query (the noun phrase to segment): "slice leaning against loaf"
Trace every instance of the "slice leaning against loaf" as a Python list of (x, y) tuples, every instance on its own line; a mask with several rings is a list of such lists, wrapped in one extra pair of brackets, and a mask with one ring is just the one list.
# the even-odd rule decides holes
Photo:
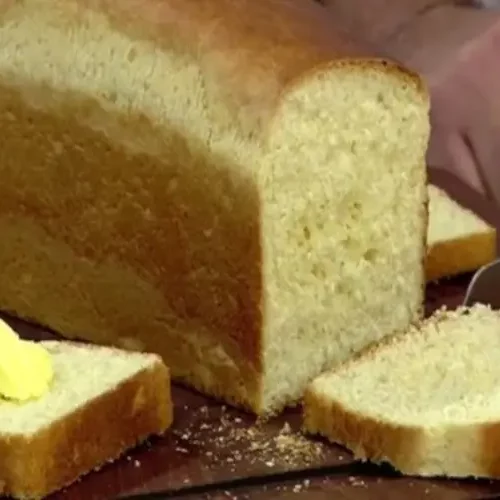
[(390, 340), (334, 371), (318, 377), (307, 389), (304, 404), (304, 427), (306, 431), (323, 435), (333, 442), (344, 445), (353, 451), (358, 458), (389, 463), (404, 474), (425, 476), (486, 477), (500, 477), (500, 313), (482, 305), (476, 305), (470, 309), (461, 309), (451, 312), (440, 311), (424, 322), (418, 330), (414, 328), (405, 335)]
[(429, 132), (429, 98), (420, 78), (395, 64), (368, 57), (326, 19), (323, 8), (310, 1), (200, 0), (25, 0), (0, 9), (0, 127), (2, 134), (0, 201), (0, 308), (73, 337), (161, 354), (177, 379), (262, 415), (275, 412), (300, 399), (312, 378), (379, 338), (404, 329), (421, 314), (425, 281), (424, 267), (427, 212), (425, 153)]
[(0, 493), (18, 498), (41, 498), (71, 483), (83, 475), (115, 459), (127, 450), (154, 434), (162, 434), (172, 423), (172, 407), (168, 370), (157, 355), (128, 352), (110, 348), (68, 342), (46, 341), (43, 344), (53, 358), (54, 380), (48, 393), (41, 398), (20, 405), (0, 399), (0, 483), (3, 487)]
[(429, 185), (429, 217), (426, 265), (426, 276), (428, 281), (434, 280), (476, 270), (496, 258), (496, 229), (483, 220), (473, 212), (462, 206), (454, 200), (443, 190), (433, 185)]

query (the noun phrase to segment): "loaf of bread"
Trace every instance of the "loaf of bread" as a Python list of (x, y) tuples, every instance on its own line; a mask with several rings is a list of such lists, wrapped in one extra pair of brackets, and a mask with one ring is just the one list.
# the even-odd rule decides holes
[(385, 342), (335, 371), (318, 377), (306, 391), (304, 403), (304, 426), (310, 433), (320, 433), (332, 441), (346, 446), (353, 451), (357, 458), (388, 463), (407, 475), (465, 477), (500, 477), (500, 400), (499, 396), (500, 366), (500, 311), (494, 311), (483, 305), (478, 304), (469, 309), (462, 308), (456, 311), (439, 311), (417, 328), (413, 328), (406, 334)]
[(311, 379), (380, 337), (402, 330), (420, 317), (423, 299), (427, 201), (424, 155), (429, 135), (428, 95), (419, 77), (390, 62), (369, 58), (324, 19), (322, 8), (313, 2), (233, 0), (27, 0), (2, 6), (0, 70), (0, 125), (3, 133), (0, 196), (0, 308), (48, 326), (69, 337), (160, 353), (178, 380), (260, 414), (269, 414), (300, 398)]
[(134, 353), (108, 348), (68, 342), (44, 341), (43, 345), (52, 357), (54, 369), (54, 380), (48, 393), (38, 399), (21, 404), (0, 399), (0, 494), (21, 498), (41, 498), (71, 483), (84, 474), (102, 466), (153, 434), (162, 434), (170, 425), (173, 417), (168, 370), (157, 355)]
[(428, 248), (426, 263), (426, 273), (428, 282), (434, 280), (476, 270), (496, 258), (496, 229), (471, 211), (463, 207), (449, 196), (444, 190), (429, 184), (429, 213), (428, 236), (427, 240)]

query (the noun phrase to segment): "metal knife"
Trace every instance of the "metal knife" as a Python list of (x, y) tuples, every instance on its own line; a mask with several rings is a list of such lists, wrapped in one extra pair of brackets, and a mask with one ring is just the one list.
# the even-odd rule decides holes
[(480, 303), (491, 306), (494, 309), (500, 309), (500, 259), (497, 260), (485, 265), (478, 270), (472, 279), (465, 294), (464, 305), (469, 307), (476, 303)]

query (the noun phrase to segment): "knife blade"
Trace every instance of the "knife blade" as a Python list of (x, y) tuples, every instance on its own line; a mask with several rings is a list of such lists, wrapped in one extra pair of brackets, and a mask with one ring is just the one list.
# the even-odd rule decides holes
[(463, 303), (464, 305), (469, 307), (476, 303), (480, 303), (491, 306), (494, 309), (500, 309), (500, 259), (496, 260), (483, 266), (476, 272), (468, 286)]

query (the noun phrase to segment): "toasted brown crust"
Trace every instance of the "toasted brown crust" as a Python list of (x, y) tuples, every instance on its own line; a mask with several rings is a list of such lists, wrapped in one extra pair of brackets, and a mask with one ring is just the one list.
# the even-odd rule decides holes
[(466, 237), (436, 243), (429, 247), (426, 262), (426, 278), (428, 282), (445, 277), (450, 277), (462, 273), (474, 271), (495, 259), (497, 254), (496, 233), (496, 229), (492, 228), (482, 233), (472, 234)]
[(4, 493), (17, 498), (41, 498), (73, 482), (83, 475), (117, 458), (127, 450), (154, 434), (161, 434), (172, 424), (173, 410), (170, 392), (170, 381), (168, 369), (159, 361), (151, 367), (143, 370), (122, 383), (116, 388), (89, 402), (77, 411), (58, 421), (33, 436), (0, 436), (0, 477), (4, 485)]

